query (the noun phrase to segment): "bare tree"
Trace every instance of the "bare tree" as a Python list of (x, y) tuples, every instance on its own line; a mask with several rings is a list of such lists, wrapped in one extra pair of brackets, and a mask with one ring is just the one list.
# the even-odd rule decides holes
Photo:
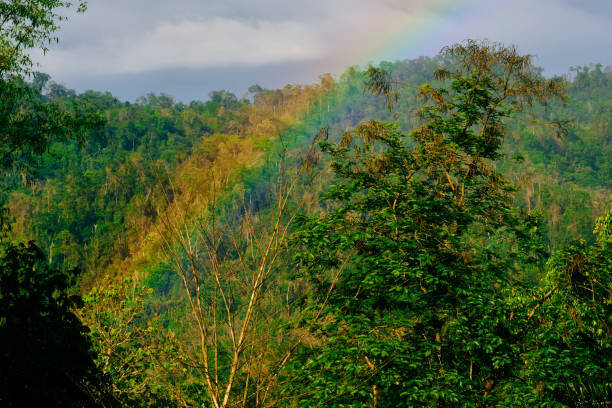
[[(280, 155), (272, 187), (266, 190), (267, 198), (241, 191), (219, 195), (228, 186), (212, 174), (210, 186), (210, 204), (207, 214), (193, 222), (186, 222), (187, 216), (176, 205), (161, 218), (162, 224), (159, 228), (165, 254), (171, 267), (180, 278), (195, 332), (192, 338), (198, 339), (188, 348), (190, 364), (202, 379), (213, 408), (274, 406), (280, 374), (296, 348), (308, 334), (308, 330), (299, 327), (302, 312), (293, 304), (306, 284), (299, 281), (289, 281), (284, 267), (288, 265), (287, 243), (296, 217), (309, 202), (309, 197), (301, 190), (315, 174), (309, 170), (316, 161), (317, 150), (314, 144), (299, 165), (290, 165), (285, 148)], [(320, 313), (315, 313), (312, 323), (319, 317)]]

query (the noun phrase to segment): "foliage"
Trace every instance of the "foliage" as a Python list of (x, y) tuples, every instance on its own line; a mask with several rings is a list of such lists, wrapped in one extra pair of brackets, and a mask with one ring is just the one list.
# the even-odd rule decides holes
[[(69, 290), (74, 283), (73, 272), (69, 275), (49, 266), (45, 254), (33, 243), (13, 244), (3, 235), (0, 252), (0, 336), (2, 340), (0, 401), (6, 406), (36, 406), (42, 401), (59, 406), (112, 406), (116, 403), (105, 379), (96, 368), (87, 329), (72, 311), (83, 304), (79, 295), (70, 295)], [(55, 0), (10, 1), (0, 2), (0, 169), (4, 180), (1, 187), (3, 196), (12, 186), (11, 179), (20, 178), (24, 185), (29, 179), (32, 168), (55, 140), (77, 140), (80, 144), (84, 136), (101, 125), (101, 116), (84, 105), (69, 104), (41, 95), (41, 88), (49, 77), (35, 76), (33, 85), (24, 81), (32, 72), (31, 50), (38, 48), (45, 53), (49, 43), (56, 40), (54, 33), (63, 18), (59, 12), (71, 6), (70, 2)], [(0, 223), (3, 231), (7, 229), (4, 207)], [(84, 10), (85, 2), (79, 2), (79, 12)]]
[[(520, 269), (541, 266), (545, 252), (539, 238), (537, 220), (513, 205), (514, 188), (494, 167), (494, 161), (500, 158), (506, 120), (532, 106), (535, 101), (545, 104), (565, 93), (562, 79), (546, 80), (532, 71), (529, 57), (519, 56), (514, 48), (471, 41), (446, 49), (444, 55), (456, 60), (455, 69), (436, 72), (442, 86), (422, 85), (419, 95), (423, 103), (416, 114), (422, 124), (407, 136), (395, 125), (372, 121), (344, 134), (339, 143), (321, 142), (321, 149), (332, 157), (332, 168), (339, 181), (325, 195), (330, 210), (324, 214), (306, 216), (294, 239), (300, 249), (296, 256), (301, 272), (312, 279), (315, 303), (329, 301), (324, 321), (313, 334), (319, 338), (320, 345), (304, 350), (303, 359), (296, 361), (288, 380), (293, 383), (293, 395), (301, 406), (365, 407), (370, 406), (509, 406), (525, 397), (525, 388), (515, 388), (516, 381), (523, 382), (521, 349), (529, 319), (528, 300), (533, 296)], [(393, 92), (386, 75), (373, 73), (371, 88), (387, 94)]]
[(292, 307), (290, 299), (291, 284), (284, 280), (283, 268), (287, 263), (285, 248), (295, 215), (307, 200), (297, 192), (301, 190), (306, 166), (301, 166), (294, 172), (287, 165), (287, 156), (281, 156), (268, 193), (266, 207), (257, 208), (244, 191), (229, 195), (229, 205), (221, 207), (216, 199), (218, 185), (212, 184), (212, 200), (204, 216), (192, 224), (181, 217), (166, 215), (162, 218), (165, 232), (161, 234), (169, 267), (178, 275), (186, 305), (182, 319), (190, 322), (191, 329), (179, 337), (194, 372), (203, 384), (205, 402), (217, 408), (240, 406), (272, 407), (276, 405), (275, 399), (280, 385), (278, 379), (293, 351), (302, 340), (293, 330), (300, 319), (300, 309)]
[[(610, 71), (599, 66), (574, 68), (567, 84), (568, 104), (548, 97), (563, 95), (564, 80), (547, 80), (513, 49), (471, 42), (450, 48), (438, 57), (382, 64), (365, 72), (352, 66), (337, 80), (325, 74), (317, 84), (273, 90), (252, 86), (247, 100), (223, 90), (211, 93), (209, 102), (176, 103), (169, 95), (148, 94), (133, 103), (121, 102), (108, 93), (89, 91), (79, 95), (39, 74), (24, 80), (34, 68), (24, 51), (52, 41), (65, 2), (34, 0), (40, 7), (29, 10), (16, 1), (1, 3), (0, 16), (35, 34), (21, 45), (18, 32), (0, 25), (3, 48), (23, 51), (2, 54), (0, 124), (4, 195), (14, 240), (35, 239), (45, 251), (46, 271), (80, 266), (86, 272), (80, 288), (88, 294), (80, 318), (90, 327), (97, 367), (113, 382), (112, 390), (122, 405), (149, 406), (181, 405), (296, 406), (582, 406), (605, 401), (609, 392), (609, 298), (609, 247), (589, 234), (593, 219), (608, 209), (610, 193)], [(278, 152), (297, 158), (319, 128), (324, 152), (317, 179), (300, 180), (299, 196), (285, 203), (289, 213), (303, 205), (307, 215), (292, 247), (285, 244), (274, 227), (279, 167)], [(275, 261), (263, 261), (256, 244), (275, 242)], [(145, 284), (154, 288), (153, 297), (129, 276), (153, 270)], [(578, 237), (584, 237), (556, 254), (543, 269), (547, 252)], [(557, 121), (559, 115), (573, 119), (573, 125), (554, 128), (540, 125)], [(163, 249), (172, 254), (171, 265), (156, 265)], [(292, 270), (286, 250), (298, 252), (299, 268)], [(369, 75), (369, 90), (387, 97), (381, 99), (363, 91), (363, 81)], [(243, 341), (236, 341), (237, 328), (245, 328)], [(321, 191), (327, 191), (324, 201), (313, 203)], [(243, 205), (233, 205), (245, 190)], [(97, 137), (104, 118), (104, 138)], [(249, 296), (255, 296), (256, 307), (249, 306)], [(203, 302), (193, 308), (188, 299)]]
[[(10, 0), (0, 3), (0, 80), (6, 80), (8, 76), (18, 76), (30, 74), (34, 65), (29, 50), (37, 49), (45, 53), (51, 43), (58, 40), (55, 34), (59, 27), (59, 23), (67, 18), (60, 13), (73, 6), (73, 2), (61, 0), (30, 0), (26, 2), (18, 0)], [(86, 0), (77, 0), (77, 11), (83, 13), (86, 9)]]
[(41, 250), (32, 243), (15, 245), (3, 243), (0, 259), (0, 337), (1, 341), (0, 364), (0, 400), (3, 406), (12, 407), (35, 406), (41, 401), (51, 401), (57, 406), (75, 407), (90, 406), (107, 406), (113, 402), (105, 381), (96, 368), (87, 329), (73, 312), (73, 308), (82, 306), (82, 299), (77, 295), (70, 295), (71, 276), (49, 267)]
[[(55, 33), (59, 26), (59, 22), (65, 19), (60, 12), (72, 6), (71, 2), (59, 0), (34, 0), (26, 2), (11, 0), (0, 3), (0, 168), (4, 177), (5, 173), (24, 182), (28, 181), (31, 172), (41, 156), (55, 140), (75, 140), (81, 144), (85, 136), (102, 125), (102, 120), (98, 112), (92, 111), (86, 103), (81, 104), (60, 102), (43, 96), (41, 90), (49, 76), (34, 75), (34, 82), (30, 84), (26, 83), (26, 78), (33, 74), (32, 69), (34, 65), (30, 53), (34, 48), (46, 53), (48, 44), (57, 40)], [(78, 1), (78, 11), (84, 11), (86, 2)], [(6, 220), (2, 216), (1, 223), (3, 229), (7, 227)], [(6, 183), (2, 183), (2, 194), (9, 187)]]
[(604, 217), (599, 218), (596, 230), (598, 241), (595, 245), (587, 245), (584, 240), (577, 240), (557, 252), (548, 262), (548, 272), (542, 285), (540, 306), (536, 320), (537, 326), (530, 330), (523, 355), (525, 361), (524, 376), (528, 388), (537, 389), (537, 394), (524, 393), (522, 403), (528, 405), (531, 401), (550, 406), (585, 407), (606, 406), (612, 393), (612, 364), (609, 357), (612, 353), (612, 300), (610, 296), (612, 285), (612, 249), (610, 237), (612, 230), (612, 209)]
[(40, 156), (48, 151), (50, 145), (56, 141), (74, 140), (78, 143), (83, 143), (86, 137), (103, 124), (101, 116), (84, 103), (80, 104), (74, 103), (69, 104), (59, 103), (41, 95), (40, 91), (33, 86), (20, 80), (14, 80), (8, 81), (0, 80), (0, 98), (3, 102), (0, 106), (0, 163), (2, 170), (11, 172), (24, 180), (28, 179), (31, 171), (39, 162)]
[[(81, 147), (74, 141), (52, 143), (31, 186), (20, 186), (20, 177), (8, 180), (18, 189), (7, 198), (11, 212), (13, 232), (23, 239), (36, 239), (56, 266), (79, 267), (96, 274), (106, 271), (125, 270), (133, 257), (146, 263), (148, 251), (157, 245), (150, 227), (156, 222), (158, 212), (165, 211), (167, 201), (183, 201), (196, 218), (207, 199), (205, 181), (210, 166), (217, 166), (229, 175), (246, 168), (265, 166), (274, 161), (258, 161), (278, 134), (294, 149), (303, 149), (320, 126), (342, 131), (370, 119), (396, 120), (405, 131), (418, 125), (415, 116), (396, 114), (413, 110), (417, 102), (418, 88), (396, 86), (401, 83), (420, 84), (435, 81), (432, 74), (445, 59), (438, 57), (381, 64), (395, 84), (394, 91), (399, 95), (394, 112), (387, 112), (384, 101), (363, 93), (364, 72), (351, 67), (335, 82), (329, 77), (323, 77), (321, 83), (308, 87), (288, 86), (279, 90), (254, 89), (251, 107), (243, 100), (238, 107), (226, 108), (219, 101), (176, 103), (167, 95), (147, 95), (136, 104), (122, 103), (109, 94), (90, 91), (80, 95), (41, 79), (46, 95), (69, 103), (85, 103), (104, 111), (107, 122), (104, 139), (91, 138)], [(606, 153), (610, 146), (605, 124), (609, 113), (606, 103), (612, 82), (599, 78), (610, 74), (588, 69), (584, 75), (598, 80), (575, 80), (568, 84), (568, 105), (551, 104), (549, 112), (533, 109), (539, 120), (549, 120), (551, 114), (568, 116), (575, 120), (566, 138), (558, 139), (544, 128), (525, 120), (511, 120), (503, 149), (507, 156), (497, 163), (498, 169), (522, 189), (517, 202), (527, 210), (537, 209), (545, 215), (545, 238), (551, 250), (579, 235), (592, 242), (590, 227), (595, 218), (603, 213), (611, 190), (607, 180), (612, 179)], [(245, 182), (254, 191), (261, 191), (271, 170), (264, 168)], [(165, 197), (171, 182), (176, 186), (177, 197)], [(217, 98), (239, 99), (220, 91)], [(321, 190), (327, 181), (321, 180), (312, 188)], [(576, 82), (597, 84), (586, 88)], [(510, 159), (523, 156), (521, 164)]]
[(185, 385), (181, 385), (185, 370), (181, 357), (182, 353), (177, 346), (173, 335), (164, 331), (159, 325), (155, 316), (150, 317), (145, 304), (146, 297), (151, 291), (146, 291), (135, 281), (127, 280), (119, 285), (111, 285), (105, 288), (95, 288), (84, 298), (85, 306), (79, 311), (84, 322), (92, 330), (90, 335), (97, 357), (95, 361), (99, 369), (111, 380), (115, 397), (125, 406), (136, 407), (164, 407), (174, 405), (186, 405)]
[[(168, 96), (147, 95), (136, 104), (121, 103), (110, 95), (90, 91), (79, 96), (64, 89), (58, 100), (80, 104), (86, 101), (106, 113), (105, 138), (90, 137), (81, 147), (73, 141), (52, 143), (33, 184), (21, 187), (15, 180), (16, 190), (8, 199), (14, 234), (24, 239), (36, 239), (49, 255), (54, 265), (66, 267), (78, 266), (91, 272), (88, 276), (106, 271), (124, 270), (133, 258), (148, 259), (148, 251), (160, 245), (154, 226), (159, 216), (174, 206), (185, 207), (194, 218), (206, 207), (210, 169), (214, 168), (223, 182), (235, 182), (238, 172), (261, 164), (261, 159), (270, 148), (270, 141), (295, 120), (295, 111), (313, 102), (319, 87), (291, 87), (280, 93), (263, 93), (255, 98), (255, 106), (250, 106), (243, 101), (229, 109), (217, 101), (193, 102), (188, 105), (173, 102)], [(308, 133), (317, 129), (313, 126), (288, 135), (299, 135), (303, 141)], [(221, 92), (227, 99), (238, 100)], [(45, 93), (51, 94), (48, 85)]]

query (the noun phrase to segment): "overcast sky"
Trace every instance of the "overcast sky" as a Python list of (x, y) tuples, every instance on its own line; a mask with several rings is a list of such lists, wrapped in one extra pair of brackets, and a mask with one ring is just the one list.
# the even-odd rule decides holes
[(206, 98), (210, 90), (229, 89), (240, 96), (251, 85), (257, 83), (267, 88), (281, 87), (288, 83), (309, 83), (325, 72), (340, 73), (350, 65), (386, 60), (409, 59), (424, 55), (433, 56), (444, 46), (467, 38), (484, 39), (518, 45), (521, 52), (535, 54), (537, 64), (545, 68), (547, 74), (566, 73), (570, 66), (598, 63), (612, 66), (612, 0), (171, 0), (89, 0), (89, 10), (83, 15), (70, 16), (59, 33), (60, 41), (41, 61), (41, 71), (51, 74), (53, 79), (79, 91), (89, 89), (108, 90), (122, 99), (132, 100), (151, 91), (168, 93), (183, 101)]

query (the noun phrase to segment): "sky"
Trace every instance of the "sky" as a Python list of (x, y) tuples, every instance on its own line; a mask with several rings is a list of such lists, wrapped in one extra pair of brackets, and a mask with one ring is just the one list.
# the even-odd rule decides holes
[(595, 63), (612, 66), (612, 0), (162, 0), (90, 0), (86, 14), (71, 14), (58, 33), (60, 40), (46, 55), (35, 56), (41, 65), (39, 70), (50, 74), (54, 80), (80, 92), (89, 89), (109, 91), (121, 99), (132, 101), (148, 92), (167, 93), (182, 101), (205, 100), (212, 90), (228, 89), (241, 97), (250, 85), (257, 84), (267, 88), (278, 88), (290, 84), (314, 83), (320, 74), (327, 72), (337, 75), (349, 66), (435, 55), (442, 47), (468, 38), (488, 40), (517, 45), (520, 52), (536, 55), (535, 63), (543, 68), (546, 75), (565, 74), (571, 66)]

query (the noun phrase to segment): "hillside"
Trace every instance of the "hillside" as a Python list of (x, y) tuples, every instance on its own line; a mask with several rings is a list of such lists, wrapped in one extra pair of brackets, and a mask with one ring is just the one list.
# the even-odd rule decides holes
[[(53, 144), (33, 183), (19, 187), (6, 198), (12, 217), (12, 229), (21, 240), (34, 239), (45, 249), (52, 264), (64, 267), (78, 267), (86, 271), (90, 278), (109, 270), (127, 277), (135, 265), (152, 262), (151, 256), (159, 247), (156, 229), (158, 215), (173, 206), (179, 208), (187, 219), (197, 217), (207, 205), (212, 174), (226, 189), (251, 172), (248, 189), (254, 194), (266, 175), (265, 167), (280, 138), (294, 149), (305, 149), (319, 129), (327, 127), (336, 134), (370, 120), (398, 119), (402, 128), (409, 129), (415, 125), (410, 116), (389, 113), (382, 98), (376, 98), (364, 92), (364, 72), (352, 67), (336, 80), (325, 75), (319, 84), (308, 86), (290, 86), (277, 90), (265, 90), (254, 86), (249, 99), (240, 100), (226, 91), (215, 92), (209, 102), (174, 103), (171, 97), (150, 95), (133, 104), (120, 102), (107, 93), (88, 92), (78, 95), (53, 83), (47, 86), (49, 98), (65, 101), (87, 100), (103, 111), (107, 122), (104, 137), (91, 137), (82, 148), (75, 142)], [(547, 229), (546, 236), (551, 250), (578, 236), (592, 242), (591, 230), (595, 219), (605, 213), (612, 193), (611, 143), (612, 81), (611, 72), (598, 67), (577, 69), (568, 85), (568, 105), (556, 104), (537, 114), (544, 119), (562, 118), (572, 120), (567, 136), (555, 134), (551, 129), (528, 122), (512, 123), (504, 148), (507, 157), (500, 166), (521, 186), (520, 205), (543, 213)], [(417, 60), (381, 64), (396, 80), (419, 86), (432, 80), (433, 71), (442, 61), (422, 57)], [(416, 90), (405, 87), (397, 111), (410, 112), (416, 105)], [(517, 155), (523, 156), (520, 164), (513, 160)]]
[[(571, 67), (566, 75), (545, 75), (575, 61), (599, 60), (609, 64), (611, 8), (601, 4), (556, 0), (549, 4), (424, 1), (306, 2), (258, 1), (108, 2), (81, 0), (1, 0), (0, 13), (0, 407), (124, 408), (206, 407), (211, 408), (490, 408), (588, 408), (610, 406), (612, 395), (612, 68), (594, 64)], [(442, 47), (436, 56), (356, 66), (357, 61), (395, 59)], [(128, 101), (149, 89), (169, 90), (176, 95), (150, 93)], [(241, 98), (230, 92), (250, 83), (254, 84)], [(303, 78), (307, 85), (284, 85), (285, 78)], [(78, 92), (54, 81), (39, 68), (77, 88)], [(208, 99), (186, 103), (187, 95), (207, 95)], [(314, 74), (349, 66), (341, 75)]]
[[(79, 95), (37, 73), (33, 83), (17, 82), (30, 104), (21, 108), (59, 114), (56, 139), (42, 139), (39, 153), (5, 166), (2, 197), (9, 219), (1, 249), (3, 328), (15, 346), (47, 337), (21, 333), (49, 333), (49, 323), (68, 329), (61, 335), (72, 340), (42, 341), (41, 350), (50, 345), (64, 354), (79, 341), (79, 383), (65, 379), (79, 399), (120, 406), (308, 407), (483, 406), (590, 406), (607, 401), (610, 394), (610, 320), (611, 155), (612, 72), (599, 66), (573, 69), (569, 78), (546, 78), (512, 47), (470, 40), (447, 49), (437, 57), (381, 64), (363, 71), (353, 66), (338, 78), (322, 75), (318, 84), (269, 90), (253, 85), (242, 99), (226, 91), (213, 92), (207, 102), (176, 103), (171, 96), (150, 94), (133, 103), (121, 102), (108, 93), (89, 91)], [(22, 355), (9, 361), (15, 368), (31, 357), (21, 345)], [(89, 134), (72, 138), (86, 118)], [(6, 115), (12, 121), (20, 118), (18, 109)], [(49, 372), (63, 371), (53, 362)]]

